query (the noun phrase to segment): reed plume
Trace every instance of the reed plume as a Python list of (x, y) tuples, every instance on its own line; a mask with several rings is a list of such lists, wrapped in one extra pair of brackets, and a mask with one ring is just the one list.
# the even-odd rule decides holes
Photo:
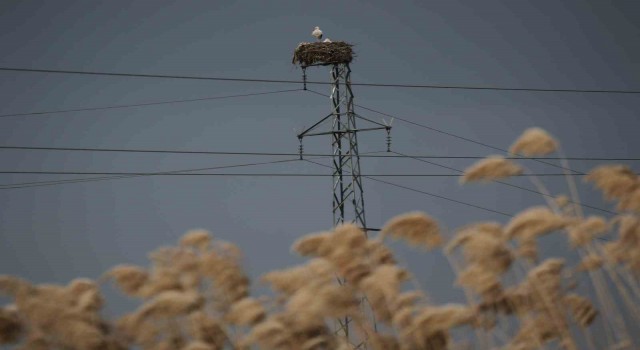
[(494, 155), (483, 159), (477, 162), (471, 166), (464, 170), (464, 174), (460, 179), (460, 183), (475, 182), (489, 182), (522, 174), (523, 170), (519, 165), (498, 155)]
[(411, 245), (428, 249), (432, 249), (442, 244), (443, 241), (438, 223), (430, 216), (421, 212), (413, 212), (403, 215), (397, 216), (386, 223), (382, 229), (381, 235), (386, 236), (407, 241)]
[(604, 165), (595, 168), (589, 172), (585, 179), (585, 181), (593, 182), (596, 187), (603, 192), (606, 199), (613, 200), (615, 199), (620, 200), (640, 187), (640, 182), (634, 172), (629, 167), (621, 165)]
[(543, 156), (555, 152), (558, 148), (558, 142), (549, 134), (545, 130), (536, 127), (525, 130), (524, 132), (512, 145), (508, 151), (513, 154), (523, 155), (528, 157), (533, 156)]

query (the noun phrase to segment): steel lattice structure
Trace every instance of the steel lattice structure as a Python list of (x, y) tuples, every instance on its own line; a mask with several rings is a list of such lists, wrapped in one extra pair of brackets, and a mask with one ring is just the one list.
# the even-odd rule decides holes
[[(360, 161), (357, 134), (364, 131), (386, 130), (389, 134), (391, 127), (356, 114), (354, 110), (354, 97), (351, 85), (351, 70), (348, 63), (331, 64), (331, 112), (325, 117), (312, 126), (297, 135), (301, 143), (304, 136), (330, 135), (332, 148), (333, 201), (332, 206), (334, 227), (347, 221), (355, 223), (367, 231), (364, 202), (362, 179), (360, 169)], [(356, 123), (357, 119), (369, 123), (372, 127), (362, 128), (357, 128)], [(331, 121), (331, 130), (327, 131), (320, 130), (321, 126)]]

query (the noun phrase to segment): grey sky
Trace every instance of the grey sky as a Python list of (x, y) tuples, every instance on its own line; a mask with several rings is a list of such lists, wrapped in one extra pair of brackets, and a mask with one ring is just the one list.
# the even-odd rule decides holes
[[(430, 1), (426, 2), (356, 1), (169, 1), (4, 1), (0, 2), (0, 66), (7, 67), (299, 80), (302, 72), (291, 65), (291, 53), (299, 42), (313, 40), (309, 35), (314, 26), (320, 26), (328, 38), (353, 42), (358, 56), (352, 65), (354, 82), (466, 85), (513, 87), (640, 90), (640, 4), (636, 1)], [(162, 245), (172, 244), (186, 229), (209, 228), (217, 237), (237, 243), (246, 254), (246, 269), (254, 276), (301, 260), (289, 253), (289, 245), (302, 234), (329, 228), (331, 224), (331, 186), (329, 178), (144, 177), (129, 179), (4, 190), (0, 191), (0, 274), (12, 274), (40, 282), (66, 282), (77, 275), (95, 278), (110, 267), (123, 262), (146, 264), (146, 253)], [(0, 119), (1, 146), (86, 147), (235, 151), (296, 152), (295, 128), (311, 125), (329, 111), (329, 100), (310, 93), (291, 93), (181, 104)], [(455, 134), (505, 148), (527, 127), (542, 126), (560, 139), (567, 155), (579, 157), (638, 157), (640, 124), (638, 95), (442, 90), (355, 87), (357, 103)], [(0, 72), (0, 114), (101, 106), (279, 90), (300, 87), (295, 85), (151, 79)], [(217, 166), (288, 158), (272, 157), (90, 153), (0, 150), (1, 170), (104, 171), (158, 171)], [(476, 220), (505, 220), (509, 218), (365, 180), (366, 220), (374, 227), (403, 212), (425, 210), (450, 230)], [(456, 178), (402, 178), (389, 181), (510, 213), (543, 202), (540, 196), (496, 185), (460, 187)], [(446, 155), (489, 155), (492, 150), (397, 121), (393, 130), (393, 149), (402, 153)], [(451, 287), (453, 276), (440, 253), (421, 254), (394, 244), (399, 254), (437, 302), (459, 300), (463, 294)], [(366, 159), (362, 163), (363, 173), (450, 173), (413, 160)], [(299, 162), (242, 169), (257, 172), (328, 172), (323, 168)], [(74, 178), (60, 175), (0, 175), (1, 184)], [(384, 150), (384, 134), (372, 133), (360, 138), (362, 152)], [(330, 148), (329, 138), (306, 141), (306, 152), (327, 153)], [(604, 207), (598, 195), (585, 186), (580, 189), (585, 202)], [(310, 69), (310, 80), (328, 80), (326, 68)], [(554, 191), (567, 192), (561, 178), (544, 179)], [(114, 306), (109, 312), (121, 312), (125, 302), (109, 290)], [(554, 168), (533, 163), (527, 165), (538, 172), (559, 172)], [(572, 167), (585, 172), (594, 162), (572, 162)], [(440, 162), (463, 169), (470, 160)], [(552, 238), (544, 243), (553, 252), (561, 238)], [(358, 113), (379, 121), (382, 117), (359, 109)], [(532, 187), (524, 179), (511, 182)], [(327, 94), (325, 85), (312, 88)]]

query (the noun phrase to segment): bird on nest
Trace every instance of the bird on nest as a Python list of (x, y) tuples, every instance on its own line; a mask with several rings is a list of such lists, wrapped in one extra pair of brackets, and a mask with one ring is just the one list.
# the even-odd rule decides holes
[(313, 31), (312, 31), (311, 35), (315, 37), (319, 42), (323, 35), (323, 33), (317, 25)]

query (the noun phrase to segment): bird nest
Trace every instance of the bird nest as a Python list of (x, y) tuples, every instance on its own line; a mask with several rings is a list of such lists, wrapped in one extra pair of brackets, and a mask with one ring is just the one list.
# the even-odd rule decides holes
[(336, 42), (318, 42), (308, 43), (306, 42), (300, 43), (294, 52), (292, 63), (297, 64), (303, 67), (314, 65), (327, 65), (345, 63), (350, 63), (354, 57), (354, 53), (352, 49), (352, 45), (341, 41)]

